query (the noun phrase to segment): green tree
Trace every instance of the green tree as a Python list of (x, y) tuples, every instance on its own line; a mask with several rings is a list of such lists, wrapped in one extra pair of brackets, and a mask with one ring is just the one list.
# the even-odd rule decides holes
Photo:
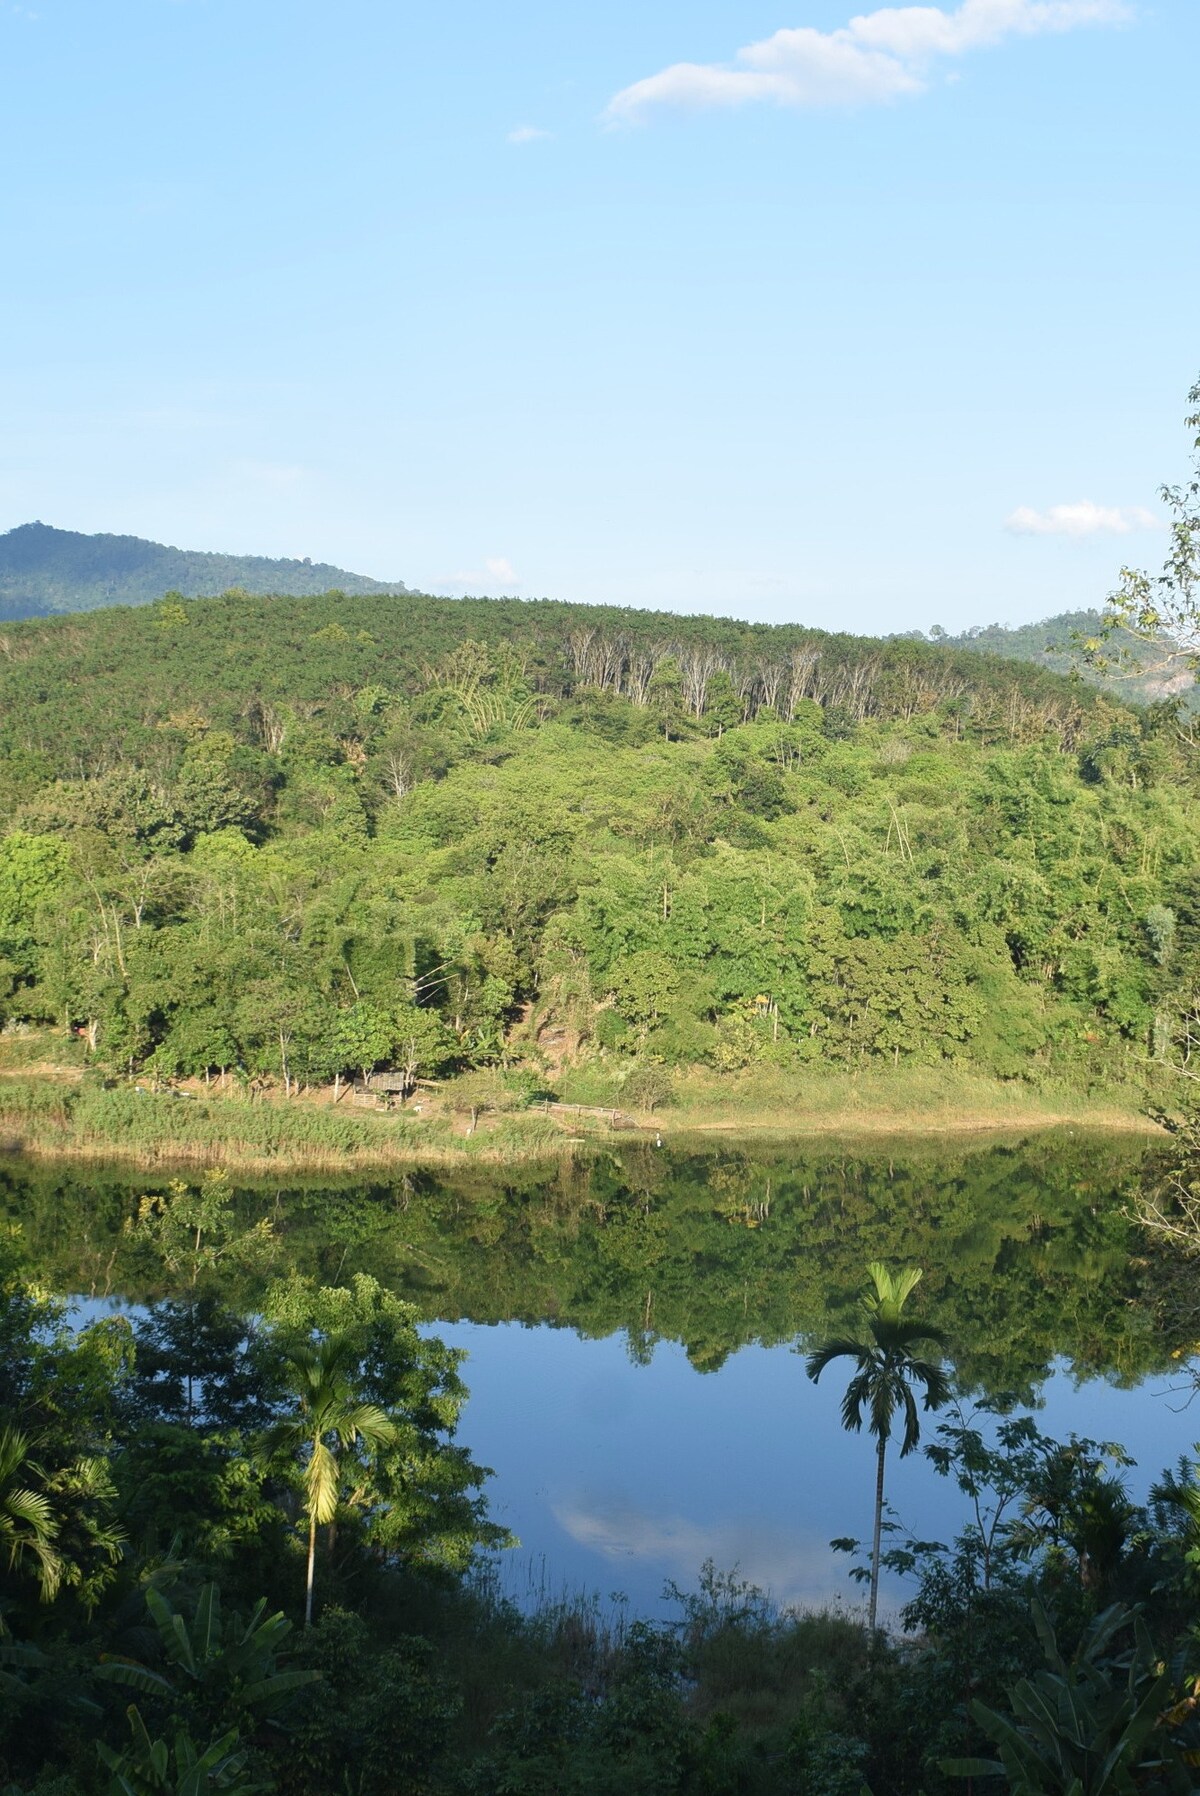
[(487, 1520), (485, 1500), (477, 1493), (488, 1475), (452, 1437), (467, 1393), (458, 1370), (464, 1353), (418, 1332), (419, 1313), (365, 1274), (356, 1274), (348, 1286), (315, 1287), (298, 1278), (282, 1281), (269, 1292), (265, 1308), (278, 1325), (284, 1352), (295, 1342), (340, 1338), (346, 1346), (342, 1375), (359, 1400), (374, 1406), (388, 1418), (394, 1432), (386, 1443), (353, 1457), (353, 1480), (347, 1477), (337, 1536), (349, 1551), (364, 1545), (376, 1564), (381, 1555), (409, 1565), (462, 1575), (478, 1547), (512, 1545), (508, 1531)]
[(837, 1359), (850, 1358), (855, 1368), (842, 1402), (842, 1423), (848, 1431), (859, 1432), (866, 1410), (869, 1432), (875, 1437), (877, 1462), (868, 1626), (873, 1635), (876, 1626), (887, 1447), (898, 1411), (903, 1415), (904, 1429), (899, 1457), (908, 1456), (918, 1444), (921, 1429), (913, 1387), (922, 1388), (924, 1409), (935, 1409), (949, 1399), (951, 1386), (940, 1361), (921, 1356), (916, 1349), (927, 1344), (941, 1349), (946, 1337), (936, 1326), (904, 1316), (904, 1305), (922, 1276), (920, 1268), (908, 1268), (894, 1275), (878, 1261), (867, 1267), (874, 1291), (863, 1296), (860, 1306), (864, 1328), (859, 1336), (834, 1336), (808, 1356), (808, 1375), (816, 1382), (825, 1368)]
[(305, 1626), (312, 1624), (317, 1528), (334, 1522), (342, 1495), (343, 1468), (339, 1456), (359, 1446), (368, 1451), (381, 1449), (395, 1438), (396, 1426), (380, 1406), (362, 1401), (351, 1375), (360, 1362), (360, 1347), (349, 1334), (336, 1334), (312, 1340), (296, 1339), (285, 1352), (283, 1367), (295, 1408), (291, 1417), (276, 1424), (268, 1434), (267, 1449), (270, 1455), (285, 1451), (302, 1462), (303, 1505), (308, 1527), (305, 1609)]
[[(1109, 598), (1099, 640), (1086, 645), (1092, 659), (1105, 666), (1103, 644), (1118, 632), (1127, 631), (1157, 651), (1157, 661), (1147, 670), (1177, 672), (1180, 660), (1195, 667), (1200, 651), (1200, 381), (1188, 392), (1189, 413), (1184, 422), (1192, 437), (1193, 461), (1189, 477), (1182, 485), (1164, 485), (1159, 492), (1171, 515), (1169, 548), (1160, 574), (1153, 577), (1141, 570), (1122, 568), (1119, 587)], [(1147, 668), (1144, 647), (1136, 663)]]
[(392, 1019), (382, 1008), (368, 1001), (359, 1001), (338, 1016), (334, 1035), (333, 1052), (340, 1066), (358, 1067), (365, 1083), (374, 1067), (389, 1059), (395, 1035)]

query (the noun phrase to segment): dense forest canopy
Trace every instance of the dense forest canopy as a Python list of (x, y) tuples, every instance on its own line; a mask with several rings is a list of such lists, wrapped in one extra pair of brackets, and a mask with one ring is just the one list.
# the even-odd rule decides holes
[(0, 619), (9, 620), (123, 604), (146, 604), (158, 600), (165, 591), (178, 590), (194, 596), (212, 596), (232, 587), (259, 594), (285, 591), (296, 594), (316, 594), (335, 586), (356, 593), (404, 591), (401, 581), (387, 584), (309, 560), (187, 551), (128, 535), (84, 534), (33, 522), (0, 534)]
[(293, 1086), (387, 1063), (430, 1075), (521, 1059), (545, 1072), (547, 1051), (602, 1060), (615, 1080), (646, 1067), (968, 1062), (1006, 1077), (1128, 1077), (1154, 1057), (1188, 1050), (1200, 903), (1193, 865), (1198, 793), (1189, 749), (1170, 705), (1142, 713), (1043, 669), (937, 645), (542, 602), (360, 597), (333, 592), (314, 599), (222, 597), (17, 624), (0, 634), (0, 800), (7, 831), (0, 854), (0, 968), (7, 1019), (75, 1027), (102, 1064), (175, 1076), (241, 1068)]

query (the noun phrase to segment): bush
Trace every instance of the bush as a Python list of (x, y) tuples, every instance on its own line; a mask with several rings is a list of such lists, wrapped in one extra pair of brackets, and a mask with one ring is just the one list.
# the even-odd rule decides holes
[(302, 1692), (290, 1719), (290, 1735), (276, 1767), (283, 1796), (324, 1796), (341, 1789), (353, 1789), (357, 1796), (388, 1796), (397, 1789), (418, 1796), (433, 1789), (458, 1701), (440, 1673), (432, 1643), (419, 1636), (391, 1636), (385, 1647), (375, 1640), (360, 1616), (330, 1608), (303, 1638), (295, 1663), (321, 1672), (320, 1681)]
[(665, 1068), (651, 1063), (634, 1065), (628, 1074), (621, 1089), (622, 1099), (632, 1108), (651, 1112), (672, 1102), (674, 1095), (673, 1083)]

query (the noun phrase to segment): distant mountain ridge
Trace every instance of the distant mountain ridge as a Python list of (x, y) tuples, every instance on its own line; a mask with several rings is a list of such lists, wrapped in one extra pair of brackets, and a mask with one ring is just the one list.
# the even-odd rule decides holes
[[(235, 589), (254, 597), (313, 598), (336, 590), (352, 597), (406, 595), (411, 591), (402, 581), (383, 582), (327, 564), (305, 560), (182, 550), (130, 535), (78, 533), (32, 522), (0, 534), (0, 622), (155, 603), (171, 591), (189, 598), (210, 598)], [(1113, 663), (1105, 673), (1087, 666), (1080, 644), (1101, 632), (1102, 612), (1080, 609), (1021, 626), (986, 625), (951, 634), (940, 628), (903, 632), (891, 640), (916, 640), (949, 650), (966, 650), (1035, 664), (1059, 674), (1078, 674), (1091, 685), (1105, 687), (1121, 698), (1144, 704), (1181, 696), (1188, 710), (1200, 709), (1200, 693), (1184, 656), (1163, 661), (1135, 638), (1118, 631), (1112, 643)]]
[(995, 623), (952, 634), (936, 626), (927, 634), (918, 630), (904, 633), (908, 639), (926, 641), (948, 648), (975, 650), (1007, 659), (1034, 662), (1062, 674), (1076, 673), (1094, 685), (1106, 687), (1125, 698), (1146, 705), (1179, 696), (1191, 710), (1196, 704), (1195, 677), (1187, 657), (1164, 637), (1161, 650), (1119, 628), (1105, 645), (1110, 664), (1102, 673), (1087, 664), (1082, 643), (1101, 637), (1104, 613), (1094, 608), (1060, 613), (1027, 625), (1007, 626)]
[(336, 589), (355, 595), (402, 593), (408, 590), (402, 581), (381, 582), (320, 562), (184, 550), (128, 535), (78, 533), (34, 522), (0, 533), (0, 620), (6, 621), (120, 605), (144, 605), (160, 599), (166, 591), (177, 591), (188, 597), (211, 597), (238, 587), (253, 595), (311, 596)]

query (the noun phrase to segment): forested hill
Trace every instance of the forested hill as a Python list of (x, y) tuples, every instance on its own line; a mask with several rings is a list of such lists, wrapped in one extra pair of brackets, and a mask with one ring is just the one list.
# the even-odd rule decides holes
[(1115, 630), (1104, 640), (1107, 665), (1103, 671), (1089, 665), (1082, 644), (1102, 637), (1104, 615), (1094, 608), (1061, 613), (1026, 625), (1008, 626), (995, 623), (954, 634), (935, 627), (927, 637), (921, 632), (911, 633), (913, 639), (929, 641), (946, 647), (971, 649), (1012, 659), (1032, 661), (1061, 673), (1075, 672), (1092, 683), (1101, 686), (1130, 701), (1147, 704), (1176, 696), (1185, 697), (1190, 710), (1195, 704), (1195, 678), (1187, 657), (1181, 653), (1172, 658), (1173, 645), (1163, 638), (1161, 646), (1149, 644), (1125, 630)]
[(240, 1068), (286, 1087), (384, 1063), (438, 1076), (502, 1065), (542, 1084), (580, 1068), (609, 1096), (681, 1068), (964, 1062), (1012, 1078), (1119, 1079), (1186, 1039), (1200, 964), (1200, 885), (1193, 872), (1200, 815), (1196, 771), (1169, 712), (1138, 713), (1038, 667), (921, 643), (545, 603), (344, 596), (261, 599), (233, 595), (14, 624), (0, 634), (0, 998), (7, 1021), (72, 1025), (101, 1066), (177, 1076)]
[(271, 730), (261, 721), (267, 709), (337, 720), (343, 735), (364, 706), (391, 708), (448, 688), (482, 735), (488, 723), (548, 714), (581, 689), (628, 700), (637, 715), (662, 720), (665, 734), (715, 733), (768, 712), (787, 721), (805, 700), (822, 706), (826, 729), (852, 728), (871, 718), (911, 718), (937, 710), (961, 734), (970, 727), (1020, 739), (1052, 731), (1073, 742), (1095, 702), (1089, 691), (1042, 669), (940, 646), (827, 633), (798, 626), (753, 625), (736, 620), (538, 601), (352, 595), (339, 591), (311, 598), (252, 596), (234, 591), (191, 604), (171, 596), (149, 609), (109, 608), (90, 615), (24, 621), (0, 635), (0, 695), (7, 738), (46, 777), (146, 755), (160, 761), (164, 727), (174, 713), (195, 708), (247, 740)]
[(318, 594), (335, 587), (356, 594), (404, 591), (402, 582), (382, 583), (326, 565), (304, 561), (181, 550), (132, 536), (81, 533), (57, 529), (35, 521), (0, 534), (0, 620), (11, 620), (122, 604), (137, 605), (153, 602), (170, 590), (193, 596), (210, 596), (235, 587), (257, 594)]

